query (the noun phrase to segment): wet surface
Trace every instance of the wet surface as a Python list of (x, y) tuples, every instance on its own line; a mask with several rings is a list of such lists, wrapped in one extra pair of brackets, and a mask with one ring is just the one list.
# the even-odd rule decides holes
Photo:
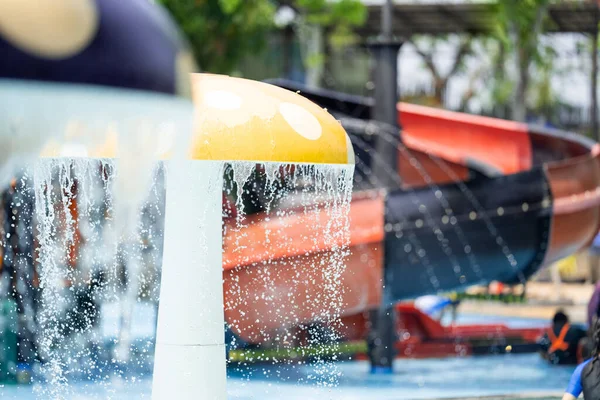
[[(513, 355), (423, 360), (397, 360), (394, 375), (369, 375), (367, 362), (342, 362), (325, 371), (317, 366), (254, 366), (229, 371), (228, 389), (229, 399), (243, 400), (258, 399), (333, 399), (423, 399), (483, 396), (506, 394), (549, 393), (559, 393), (565, 389), (573, 367), (560, 367), (548, 365), (535, 354), (523, 355)], [(76, 383), (71, 385), (72, 394), (65, 398), (71, 400), (128, 400), (151, 399), (151, 379), (130, 379), (123, 380), (115, 378), (104, 382)], [(0, 399), (20, 400), (49, 399), (42, 394), (36, 396), (34, 386), (6, 386), (0, 390)], [(325, 387), (319, 384), (327, 373), (334, 374), (340, 372), (336, 387)]]

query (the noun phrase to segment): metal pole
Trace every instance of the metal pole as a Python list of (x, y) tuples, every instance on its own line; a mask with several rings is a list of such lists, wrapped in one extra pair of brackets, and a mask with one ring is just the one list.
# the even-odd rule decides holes
[[(373, 118), (385, 124), (396, 128), (398, 132), (395, 136), (400, 144), (400, 130), (397, 105), (399, 99), (398, 92), (398, 72), (397, 59), (401, 43), (393, 41), (393, 7), (392, 0), (387, 0), (381, 11), (381, 34), (379, 40), (371, 45), (376, 58), (375, 79), (375, 104)], [(392, 373), (395, 350), (396, 334), (395, 329), (396, 321), (394, 307), (386, 304), (379, 309), (369, 312), (370, 325), (368, 337), (368, 353), (371, 364), (371, 373)], [(373, 163), (373, 174), (385, 188), (390, 189), (397, 187), (397, 182), (389, 171), (398, 174), (398, 147), (386, 140), (380, 135), (376, 140), (374, 157), (378, 157), (380, 161)]]
[(598, 70), (598, 53), (597, 55), (598, 47), (598, 9), (596, 9), (594, 13), (595, 17), (595, 28), (592, 34), (592, 44), (591, 55), (592, 59), (591, 86), (591, 123), (592, 135), (596, 140), (600, 142), (600, 133), (598, 130), (598, 96), (597, 92)]
[[(388, 0), (382, 10), (382, 33), (379, 39), (371, 45), (376, 58), (375, 79), (375, 104), (373, 118), (390, 126), (400, 128), (397, 108), (398, 96), (398, 75), (397, 58), (401, 43), (393, 41), (392, 30), (393, 6), (392, 1)], [(396, 180), (389, 173), (390, 169), (397, 172), (398, 166), (398, 148), (383, 138), (378, 138), (375, 145), (376, 156), (383, 162), (373, 163), (373, 173), (385, 188), (392, 188), (397, 186)], [(396, 135), (399, 142), (401, 136)]]
[(294, 33), (291, 26), (289, 25), (283, 30), (283, 74), (286, 79), (293, 80), (294, 60), (293, 41), (293, 37)]
[(388, 306), (369, 311), (369, 329), (367, 341), (368, 349), (368, 355), (371, 366), (371, 373), (376, 374), (388, 374), (393, 373), (393, 361), (395, 357), (395, 350), (396, 334), (395, 330), (396, 320), (395, 311), (393, 306)]
[(385, 5), (382, 8), (382, 35), (385, 40), (389, 41), (392, 39), (393, 17), (393, 4), (392, 0), (387, 0)]

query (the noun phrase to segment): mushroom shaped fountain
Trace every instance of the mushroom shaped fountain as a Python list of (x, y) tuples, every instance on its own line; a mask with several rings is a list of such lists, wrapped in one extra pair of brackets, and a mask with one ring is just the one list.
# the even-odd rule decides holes
[[(155, 142), (162, 143), (158, 157), (167, 161), (164, 249), (153, 384), (153, 399), (196, 399), (199, 393), (210, 399), (224, 399), (226, 395), (226, 359), (225, 355), (222, 268), (222, 203), (224, 164), (230, 161), (246, 161), (250, 163), (319, 164), (354, 165), (354, 153), (347, 134), (338, 122), (324, 110), (300, 95), (268, 84), (218, 75), (194, 74), (191, 78), (195, 120), (192, 132), (177, 132), (168, 138), (154, 138)], [(116, 136), (97, 145), (90, 145), (80, 142), (82, 153), (96, 155), (103, 158), (118, 158), (128, 144)], [(45, 150), (45, 156), (58, 156), (74, 145), (71, 138), (54, 140), (52, 147)]]

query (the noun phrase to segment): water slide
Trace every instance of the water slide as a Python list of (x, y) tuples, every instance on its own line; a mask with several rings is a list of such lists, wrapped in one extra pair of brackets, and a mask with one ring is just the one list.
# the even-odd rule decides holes
[[(398, 188), (387, 190), (378, 189), (369, 171), (380, 161), (373, 150), (375, 132), (386, 135), (394, 146), (400, 134), (392, 128), (371, 121), (372, 99), (307, 88), (284, 81), (274, 81), (279, 85), (301, 93), (337, 116), (350, 134), (357, 157), (354, 194), (350, 209), (350, 252), (345, 259), (346, 267), (339, 281), (344, 327), (340, 333), (348, 338), (359, 338), (366, 332), (363, 311), (423, 295), (458, 289), (495, 280), (507, 283), (523, 282), (540, 268), (575, 252), (589, 244), (600, 228), (600, 169), (598, 144), (581, 136), (532, 125), (400, 103), (398, 113), (402, 126), (398, 157)], [(329, 311), (326, 304), (313, 300), (322, 297), (329, 278), (321, 262), (329, 259), (331, 248), (319, 239), (327, 217), (327, 209), (317, 209), (312, 212), (268, 219), (256, 215), (249, 219), (238, 234), (226, 236), (224, 244), (225, 317), (237, 335), (250, 343), (263, 343), (273, 336), (268, 333), (311, 321)], [(269, 284), (259, 277), (267, 260), (269, 264)], [(283, 320), (281, 310), (292, 306), (294, 318)], [(287, 240), (269, 241), (274, 235)]]

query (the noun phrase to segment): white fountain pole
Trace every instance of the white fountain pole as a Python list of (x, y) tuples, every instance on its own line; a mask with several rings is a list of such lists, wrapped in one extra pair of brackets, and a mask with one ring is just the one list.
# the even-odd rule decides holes
[(222, 264), (222, 215), (223, 163), (216, 161), (188, 161), (174, 160), (167, 163), (164, 249), (152, 397), (153, 400), (190, 400), (195, 399), (226, 400), (226, 351), (224, 341), (224, 326)]

